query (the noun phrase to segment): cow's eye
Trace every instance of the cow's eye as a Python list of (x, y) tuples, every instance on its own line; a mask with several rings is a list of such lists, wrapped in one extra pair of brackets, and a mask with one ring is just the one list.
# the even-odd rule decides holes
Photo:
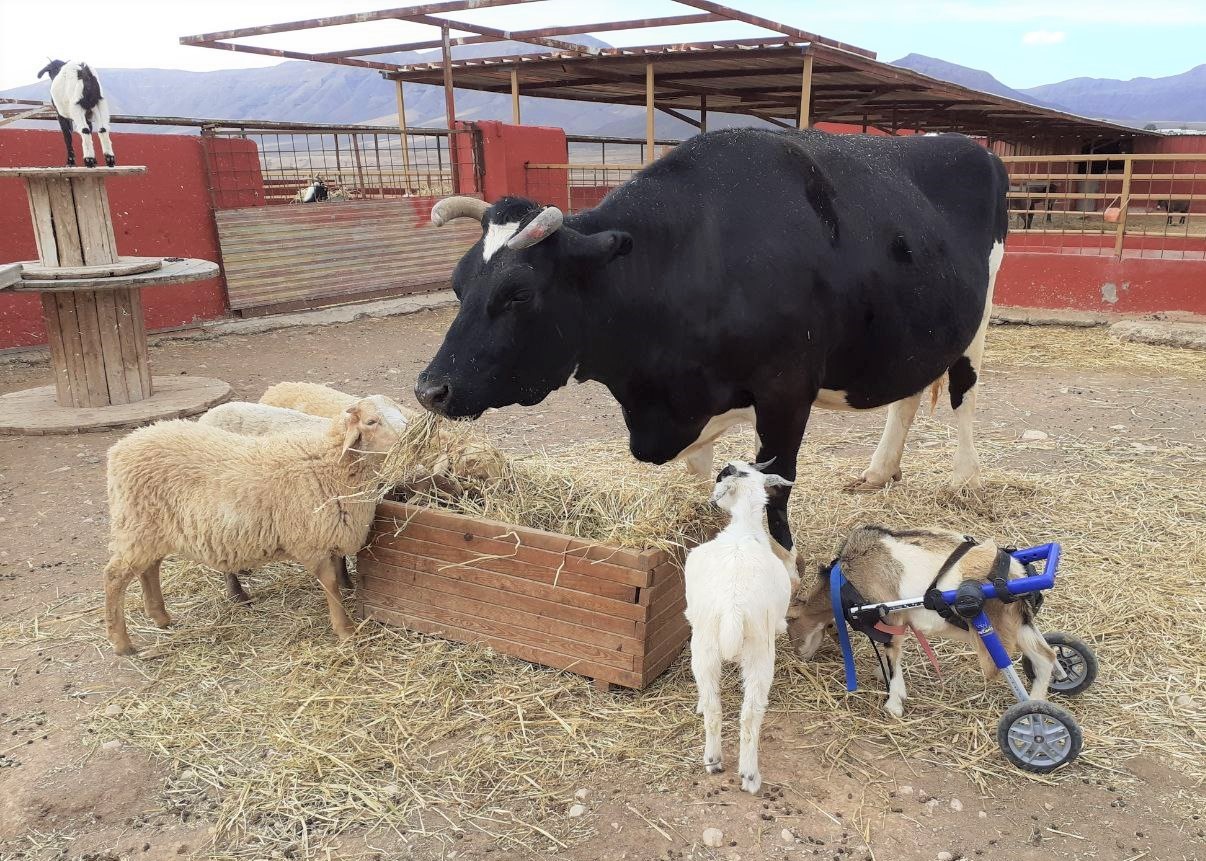
[(510, 294), (507, 298), (505, 303), (508, 307), (522, 304), (529, 301), (532, 297), (532, 291), (525, 289), (519, 289)]

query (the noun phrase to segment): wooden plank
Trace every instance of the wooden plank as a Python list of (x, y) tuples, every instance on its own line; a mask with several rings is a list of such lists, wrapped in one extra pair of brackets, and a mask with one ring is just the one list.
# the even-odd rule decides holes
[(519, 94), (518, 73), (516, 69), (512, 69), (510, 73), (511, 81), (512, 121), (514, 125), (521, 125), (520, 99)]
[(425, 570), (429, 567), (438, 569), (439, 563), (432, 559), (422, 566), (395, 565), (376, 560), (364, 560), (356, 569), (364, 575), (363, 586), (368, 590), (390, 595), (397, 594), (394, 583), (411, 584), (429, 589), (478, 598), (482, 601), (497, 604), (595, 629), (609, 635), (627, 638), (637, 644), (635, 621), (607, 614), (577, 605), (572, 597), (585, 594), (567, 590), (549, 588), (553, 597), (530, 595), (527, 590), (520, 592), (508, 588), (514, 583), (535, 587), (541, 584), (483, 571), (470, 571), (458, 568), (451, 577)]
[(131, 310), (131, 321), (134, 326), (134, 332), (137, 360), (137, 368), (142, 387), (143, 397), (149, 397), (153, 392), (153, 384), (149, 364), (149, 349), (141, 300), (141, 292), (138, 288), (127, 291)]
[(575, 556), (586, 560), (606, 562), (644, 572), (650, 571), (668, 558), (662, 551), (650, 550), (638, 551), (601, 544), (542, 530), (520, 527), (492, 520), (469, 517), (459, 514), (388, 500), (379, 505), (378, 515), (391, 516), (399, 520), (424, 524), (453, 531), (468, 532), (486, 538), (494, 538), (512, 533), (519, 535), (524, 544), (558, 553), (572, 551)]
[[(530, 564), (510, 557), (494, 558), (485, 558), (479, 553), (441, 543), (422, 542), (413, 540), (390, 538), (390, 548), (443, 562), (447, 571), (453, 571), (461, 565), (546, 582), (556, 582), (577, 589), (617, 600), (635, 602), (637, 589), (624, 584), (597, 578), (570, 579), (578, 575), (562, 573), (559, 577), (555, 569)], [(372, 558), (380, 538), (361, 551), (361, 556)]]
[(44, 182), (27, 179), (26, 184), (31, 214), (40, 261), (45, 265), (58, 266), (58, 253), (54, 235), (49, 196), (49, 190)]
[(24, 263), (22, 277), (27, 280), (47, 280), (76, 279), (102, 277), (107, 278), (117, 276), (141, 273), (162, 268), (161, 258), (136, 257), (117, 258), (113, 263), (72, 267), (63, 267), (59, 266), (47, 267), (39, 263)]
[(593, 562), (564, 553), (551, 552), (527, 545), (517, 532), (513, 538), (502, 536), (496, 539), (484, 538), (469, 530), (458, 532), (434, 527), (413, 521), (405, 526), (401, 536), (411, 539), (466, 549), (479, 556), (500, 556), (558, 571), (569, 572), (625, 584), (629, 586), (642, 587), (648, 584), (649, 572), (619, 566), (604, 562)]
[(687, 632), (678, 632), (678, 636), (674, 640), (669, 640), (656, 652), (652, 652), (646, 656), (642, 663), (642, 677), (644, 685), (648, 685), (654, 681), (672, 665), (689, 642), (689, 631)]
[(810, 52), (804, 56), (802, 70), (800, 96), (800, 105), (798, 119), (798, 129), (807, 129), (811, 123), (811, 110), (814, 55)]
[(651, 163), (656, 159), (655, 128), (655, 84), (654, 67), (653, 63), (646, 63), (646, 143), (645, 164)]
[(644, 654), (644, 643), (630, 636), (623, 636), (565, 620), (556, 613), (565, 607), (547, 602), (537, 608), (537, 600), (446, 578), (441, 578), (417, 572), (399, 572), (405, 575), (389, 580), (377, 578), (370, 582), (378, 589), (371, 589), (368, 582), (361, 585), (366, 601), (371, 593), (379, 605), (389, 607), (398, 602), (413, 602), (433, 607), (439, 607), (513, 626), (516, 638), (539, 644), (547, 637), (557, 637), (575, 645), (571, 653), (626, 669), (634, 669), (636, 659)]
[(130, 402), (136, 402), (149, 396), (150, 392), (145, 390), (142, 375), (140, 371), (139, 340), (140, 303), (137, 307), (133, 302), (137, 297), (137, 290), (126, 289), (113, 292), (117, 318), (117, 332), (120, 345), (122, 374), (125, 380), (127, 392)]
[(97, 291), (95, 295), (97, 320), (98, 319), (102, 359), (110, 404), (126, 404), (131, 400), (124, 369), (116, 296), (113, 291)]
[(56, 297), (52, 294), (42, 294), (41, 299), (45, 327), (47, 331), (57, 404), (64, 407), (75, 407), (68, 370), (68, 361), (58, 314), (58, 305)]
[[(651, 644), (649, 650), (644, 656), (641, 663), (641, 670), (643, 674), (647, 674), (655, 667), (668, 655), (677, 655), (690, 639), (690, 628), (684, 618), (681, 624), (667, 630), (658, 644)], [(651, 681), (653, 676), (647, 675), (647, 680)]]
[(77, 221), (83, 257), (85, 265), (97, 265), (112, 264), (117, 261), (113, 234), (107, 232), (109, 224), (105, 207), (107, 202), (103, 194), (103, 179), (85, 176), (73, 181), (73, 188)]
[(73, 190), (70, 182), (65, 179), (54, 179), (47, 182), (55, 240), (58, 251), (58, 264), (66, 266), (78, 266), (85, 265), (76, 214)]
[(87, 407), (87, 377), (83, 362), (83, 351), (77, 314), (75, 294), (55, 294), (60, 332), (67, 375), (71, 392), (71, 407)]
[(179, 283), (185, 283), (217, 277), (219, 269), (216, 263), (195, 259), (165, 258), (163, 264), (149, 271), (134, 274), (113, 276), (45, 279), (24, 281), (14, 289), (18, 291), (55, 291), (98, 290), (102, 289), (123, 290), (136, 286), (155, 286)]
[(449, 576), (501, 589), (591, 610), (629, 624), (615, 627), (616, 632), (631, 632), (635, 636), (635, 624), (645, 620), (645, 610), (633, 602), (610, 598), (575, 588), (580, 575), (568, 575), (537, 568), (530, 569), (534, 576), (520, 577), (465, 565), (450, 569), (444, 561), (378, 546), (374, 548), (371, 557), (367, 553), (361, 562), (368, 565), (376, 563), (443, 576)]
[(514, 642), (525, 643), (538, 648), (547, 648), (560, 654), (627, 671), (635, 671), (640, 661), (639, 655), (586, 642), (564, 634), (572, 625), (557, 630), (541, 628), (537, 618), (495, 605), (481, 604), (469, 599), (415, 586), (404, 596), (364, 592), (363, 599), (366, 604), (406, 613), (418, 613), (436, 620), (443, 619), (459, 627), (490, 633), (496, 632)]
[(83, 367), (85, 372), (86, 392), (85, 406), (102, 407), (110, 404), (96, 299), (96, 293), (89, 291), (75, 292), (76, 319), (79, 329)]
[[(0, 178), (19, 177), (42, 179), (58, 179), (62, 180), (79, 175), (83, 169), (76, 167), (0, 167)], [(87, 169), (90, 175), (103, 176), (128, 175), (145, 174), (147, 170), (146, 166), (135, 166), (99, 167)]]
[(0, 290), (10, 286), (20, 281), (23, 276), (23, 264), (19, 263), (5, 263), (0, 265)]
[(491, 626), (487, 632), (463, 627), (454, 623), (460, 618), (438, 613), (442, 618), (434, 618), (422, 609), (407, 611), (392, 610), (366, 602), (364, 608), (366, 618), (461, 642), (488, 646), (501, 653), (537, 664), (570, 671), (596, 679), (601, 679), (631, 688), (640, 688), (642, 679), (638, 673), (595, 663), (577, 657), (562, 654), (550, 649), (507, 639), (510, 632), (505, 626)]

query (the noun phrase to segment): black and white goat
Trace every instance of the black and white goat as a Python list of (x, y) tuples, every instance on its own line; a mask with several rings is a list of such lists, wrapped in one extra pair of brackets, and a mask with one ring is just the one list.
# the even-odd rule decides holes
[(38, 72), (38, 77), (49, 73), (51, 80), (50, 94), (66, 144), (68, 166), (75, 166), (75, 154), (71, 135), (73, 131), (79, 132), (85, 167), (95, 167), (97, 162), (91, 136), (94, 129), (100, 138), (106, 165), (112, 168), (116, 163), (108, 128), (110, 121), (109, 109), (98, 78), (85, 62), (53, 60)]

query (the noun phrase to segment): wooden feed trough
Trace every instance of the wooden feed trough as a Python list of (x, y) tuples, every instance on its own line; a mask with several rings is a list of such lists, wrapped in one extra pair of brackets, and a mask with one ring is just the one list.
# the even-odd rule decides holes
[(612, 684), (640, 690), (662, 673), (680, 653), (689, 636), (681, 564), (662, 551), (635, 551), (600, 545), (562, 535), (385, 500), (380, 506), (368, 543), (358, 556), (359, 596), (364, 617), (457, 641), (486, 645), (509, 656), (591, 677), (604, 690)]

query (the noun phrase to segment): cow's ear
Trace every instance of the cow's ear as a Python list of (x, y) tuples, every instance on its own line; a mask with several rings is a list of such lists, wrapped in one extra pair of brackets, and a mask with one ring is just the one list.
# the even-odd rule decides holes
[(585, 266), (600, 268), (608, 264), (617, 257), (625, 255), (631, 251), (633, 243), (631, 235), (623, 231), (608, 230), (593, 234), (577, 236), (571, 246), (570, 253), (574, 260)]

